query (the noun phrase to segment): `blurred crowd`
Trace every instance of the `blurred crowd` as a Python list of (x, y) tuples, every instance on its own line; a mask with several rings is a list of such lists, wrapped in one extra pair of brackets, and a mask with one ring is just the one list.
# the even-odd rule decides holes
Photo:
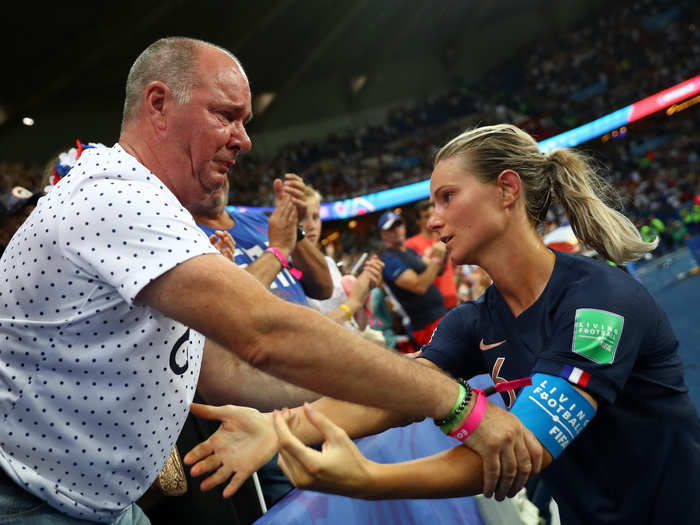
[[(457, 78), (452, 88), (390, 111), (382, 124), (366, 126), (330, 135), (321, 141), (302, 141), (284, 147), (270, 159), (251, 154), (240, 157), (232, 177), (229, 201), (234, 204), (270, 206), (275, 196), (269, 190), (274, 179), (284, 172), (296, 172), (328, 201), (358, 196), (429, 178), (434, 152), (444, 141), (470, 125), (503, 122), (514, 122), (540, 140), (594, 119), (692, 77), (700, 68), (700, 30), (694, 26), (700, 7), (690, 1), (642, 0), (611, 6), (581, 26), (554, 39), (539, 39), (474, 83), (464, 86)], [(597, 157), (619, 191), (621, 208), (648, 232), (656, 219), (655, 233), (677, 240), (663, 245), (669, 247), (695, 230), (691, 203), (700, 190), (700, 177), (697, 170), (700, 116), (695, 106), (677, 114), (650, 118), (581, 146)], [(17, 185), (40, 191), (47, 181), (47, 167), (0, 161), (0, 191), (5, 192)], [(348, 232), (340, 244), (350, 259), (365, 250), (367, 239)], [(690, 218), (680, 215), (680, 210), (690, 210)], [(664, 231), (659, 231), (658, 222), (663, 221)]]
[[(474, 123), (512, 122), (518, 124), (540, 140), (604, 115), (687, 79), (700, 71), (700, 31), (690, 22), (697, 19), (698, 6), (686, 1), (646, 0), (606, 9), (600, 16), (578, 29), (552, 39), (538, 39), (534, 45), (523, 49), (506, 64), (500, 64), (484, 77), (469, 85), (458, 84), (447, 90), (418, 101), (412, 106), (392, 109), (383, 124), (366, 126), (331, 135), (321, 142), (301, 141), (283, 148), (271, 159), (259, 159), (253, 154), (242, 160), (232, 202), (253, 205), (270, 205), (270, 195), (259, 189), (283, 171), (295, 171), (316, 187), (327, 200), (343, 199), (425, 179), (429, 175), (435, 148), (457, 132)], [(629, 167), (623, 162), (616, 170), (625, 170)], [(683, 129), (675, 133), (681, 137)]]

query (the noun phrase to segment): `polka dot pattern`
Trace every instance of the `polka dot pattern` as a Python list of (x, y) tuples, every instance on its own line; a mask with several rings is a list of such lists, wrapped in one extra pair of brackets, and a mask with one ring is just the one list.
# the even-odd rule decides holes
[(142, 287), (176, 265), (198, 255), (217, 252), (171, 192), (151, 173), (118, 146), (86, 150), (74, 169), (40, 203), (9, 244), (0, 263), (0, 465), (18, 483), (59, 510), (79, 518), (110, 522), (149, 487), (162, 467), (184, 423), (199, 375), (204, 336), (148, 307), (133, 302)]

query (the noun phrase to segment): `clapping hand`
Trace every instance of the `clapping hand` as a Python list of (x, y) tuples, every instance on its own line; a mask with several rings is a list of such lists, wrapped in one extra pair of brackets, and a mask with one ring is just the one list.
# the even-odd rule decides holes
[(303, 179), (297, 175), (292, 173), (286, 173), (284, 176), (284, 181), (282, 184), (282, 189), (290, 198), (296, 208), (299, 222), (301, 221), (306, 217), (307, 209), (307, 201), (304, 194), (305, 186)]
[(235, 262), (234, 255), (236, 243), (228, 231), (222, 230), (217, 230), (208, 238), (212, 244), (220, 253), (233, 262)]
[(273, 184), (276, 196), (275, 204), (275, 208), (268, 220), (268, 232), (269, 246), (279, 249), (287, 256), (293, 251), (296, 245), (298, 218), (297, 210), (289, 194), (285, 192), (284, 186), (280, 179), (276, 179)]

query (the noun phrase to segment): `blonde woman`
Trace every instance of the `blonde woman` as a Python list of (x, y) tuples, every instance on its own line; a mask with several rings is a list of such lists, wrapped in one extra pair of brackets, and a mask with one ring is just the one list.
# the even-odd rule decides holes
[[(333, 283), (333, 292), (330, 298), (323, 300), (308, 299), (309, 306), (328, 316), (335, 321), (357, 331), (361, 332), (365, 330), (368, 321), (364, 306), (371, 289), (378, 285), (381, 280), (382, 270), (385, 264), (376, 256), (372, 256), (365, 264), (362, 271), (355, 281), (348, 284), (349, 294), (345, 290), (343, 284), (343, 277), (333, 259), (325, 257)], [(321, 195), (311, 185), (305, 185), (304, 196), (308, 211), (300, 223), (304, 229), (308, 240), (315, 245), (320, 241), (322, 230), (322, 222), (320, 216)]]
[[(530, 135), (509, 124), (478, 128), (461, 134), (438, 151), (431, 180), (431, 196), (436, 208), (430, 226), (447, 246), (454, 264), (476, 264), (485, 269), (494, 281), (479, 302), (466, 302), (448, 313), (424, 348), (420, 361), (462, 379), (489, 372), (509, 408), (536, 437), (542, 454), (543, 479), (558, 504), (563, 523), (700, 523), (700, 422), (685, 385), (676, 341), (666, 316), (646, 290), (625, 272), (596, 260), (547, 249), (536, 231), (554, 196), (562, 203), (578, 239), (616, 264), (633, 261), (656, 246), (642, 241), (631, 222), (600, 199), (606, 185), (581, 154), (563, 148), (543, 155)], [(349, 407), (322, 400), (313, 405), (269, 416), (278, 434), (261, 424), (256, 440), (280, 450), (280, 465), (295, 485), (364, 498), (442, 497), (480, 493), (482, 486), (481, 458), (463, 445), (436, 455), (409, 462), (388, 465), (373, 463), (362, 456), (349, 438), (376, 431), (399, 421), (391, 412)], [(444, 431), (461, 439), (479, 426), (478, 415), (486, 394), (475, 390), (476, 404), (464, 421), (442, 425)], [(519, 391), (509, 382), (522, 378), (533, 382)], [(321, 453), (302, 444), (325, 441)], [(499, 483), (496, 498), (506, 495)]]

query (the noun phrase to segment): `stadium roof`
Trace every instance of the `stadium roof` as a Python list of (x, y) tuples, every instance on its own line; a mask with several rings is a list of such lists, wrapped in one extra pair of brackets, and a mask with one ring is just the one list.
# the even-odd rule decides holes
[[(276, 120), (275, 113), (285, 106), (285, 95), (320, 81), (336, 87), (339, 96), (347, 97), (352, 77), (380, 75), (385, 63), (408, 63), (427, 53), (449, 59), (450, 53), (469, 53), (470, 48), (488, 52), (472, 40), (479, 32), (507, 21), (527, 28), (534, 39), (543, 24), (560, 24), (575, 7), (582, 15), (591, 3), (584, 0), (568, 0), (556, 11), (548, 0), (338, 0), (264, 0), (229, 2), (206, 0), (128, 0), (117, 2), (31, 4), (27, 2), (10, 2), (2, 7), (5, 29), (0, 35), (4, 51), (4, 82), (0, 83), (0, 160), (11, 157), (11, 152), (1, 147), (3, 140), (20, 129), (23, 115), (37, 118), (66, 112), (92, 114), (109, 110), (116, 114), (122, 106), (124, 81), (131, 63), (139, 52), (158, 37), (180, 35), (206, 39), (230, 49), (243, 61), (255, 93), (274, 93), (277, 97), (265, 115), (252, 122), (252, 132), (294, 121), (328, 117), (320, 103), (297, 108)], [(502, 46), (512, 46), (518, 43), (504, 35)]]

